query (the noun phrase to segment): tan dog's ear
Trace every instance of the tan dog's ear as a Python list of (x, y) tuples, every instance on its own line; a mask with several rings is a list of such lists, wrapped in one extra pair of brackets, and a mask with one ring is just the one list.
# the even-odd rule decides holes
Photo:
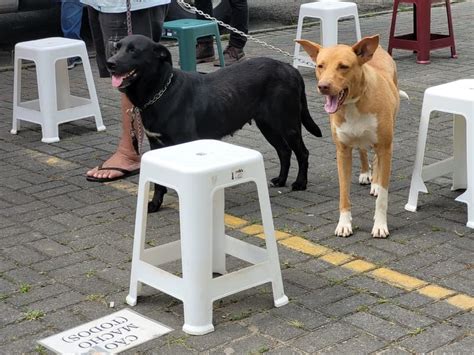
[(360, 40), (359, 42), (352, 46), (353, 51), (355, 52), (358, 57), (359, 63), (363, 64), (370, 60), (375, 52), (379, 45), (379, 34), (371, 37), (366, 37)]
[(308, 40), (304, 40), (302, 39), (300, 40), (296, 39), (295, 42), (299, 43), (310, 56), (315, 63), (316, 59), (322, 47), (318, 44)]

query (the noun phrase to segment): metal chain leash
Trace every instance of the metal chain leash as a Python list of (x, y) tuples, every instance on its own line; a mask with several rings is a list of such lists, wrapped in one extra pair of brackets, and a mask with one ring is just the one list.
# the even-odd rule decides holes
[(185, 11), (197, 13), (207, 19), (215, 22), (219, 25), (256, 43), (262, 46), (273, 50), (280, 53), (287, 57), (294, 59), (300, 62), (309, 66), (314, 67), (314, 63), (304, 59), (296, 57), (288, 52), (270, 44), (251, 35), (245, 33), (207, 14), (193, 6), (183, 0), (177, 0), (178, 5), (180, 5)]
[(128, 35), (132, 35), (133, 31), (132, 30), (131, 10), (131, 0), (127, 0), (126, 3), (127, 8), (126, 17), (127, 29), (127, 33)]
[(152, 99), (145, 103), (141, 109), (139, 109), (139, 111), (143, 111), (148, 107), (152, 105), (161, 98), (168, 88), (171, 82), (174, 75), (175, 74), (171, 73), (168, 80), (165, 85), (158, 93), (154, 95)]
[[(132, 144), (137, 155), (140, 155), (143, 150), (143, 139), (144, 131), (140, 114), (140, 109), (134, 106), (133, 108), (127, 110), (128, 115), (129, 114), (131, 122), (131, 128), (130, 135), (131, 133)], [(131, 4), (131, 0), (126, 0), (126, 16), (127, 32), (128, 36), (133, 34), (132, 27)]]

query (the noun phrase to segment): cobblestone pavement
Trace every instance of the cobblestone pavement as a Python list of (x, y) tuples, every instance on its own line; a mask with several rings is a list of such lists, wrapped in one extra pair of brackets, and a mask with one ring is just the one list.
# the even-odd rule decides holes
[[(128, 352), (179, 354), (184, 353), (329, 353), (472, 353), (474, 347), (472, 307), (474, 232), (465, 227), (467, 212), (466, 205), (453, 201), (460, 191), (450, 191), (450, 177), (438, 178), (426, 184), (430, 193), (421, 195), (417, 214), (405, 211), (414, 157), (423, 92), (427, 87), (474, 75), (473, 3), (457, 3), (452, 6), (459, 59), (449, 59), (449, 48), (433, 51), (431, 65), (417, 65), (411, 52), (395, 50), (394, 55), (398, 65), (400, 87), (410, 95), (410, 101), (403, 100), (396, 126), (389, 209), (390, 238), (377, 241), (370, 236), (374, 204), (367, 187), (357, 185), (355, 168), (352, 191), (355, 234), (349, 238), (338, 238), (333, 235), (338, 215), (338, 194), (335, 153), (322, 100), (316, 93), (312, 69), (301, 68), (307, 87), (308, 100), (313, 118), (322, 127), (324, 138), (315, 138), (305, 132), (305, 141), (310, 151), (309, 187), (306, 192), (292, 192), (289, 187), (270, 189), (275, 224), (279, 232), (279, 249), (285, 288), (291, 304), (274, 309), (270, 288), (266, 285), (231, 296), (214, 303), (214, 332), (204, 336), (189, 336), (182, 332), (183, 316), (182, 303), (147, 286), (134, 310), (175, 328), (170, 334), (144, 344)], [(97, 78), (96, 85), (107, 130), (96, 133), (93, 119), (87, 119), (60, 125), (60, 143), (43, 145), (39, 126), (24, 122), (17, 136), (11, 134), (13, 72), (4, 70), (0, 75), (0, 234), (2, 243), (0, 253), (0, 354), (46, 352), (35, 343), (43, 338), (108, 314), (127, 306), (124, 302), (128, 289), (135, 211), (137, 178), (106, 184), (89, 183), (83, 178), (86, 169), (98, 164), (113, 152), (120, 132), (118, 95), (107, 80)], [(226, 195), (227, 230), (230, 235), (260, 245), (260, 217), (254, 188), (249, 184), (229, 189)], [(153, 245), (178, 238), (179, 228), (175, 194), (170, 193), (162, 211), (149, 217), (147, 244)], [(436, 112), (431, 120), (425, 163), (451, 156), (452, 151), (452, 116)], [(278, 170), (278, 157), (253, 126), (247, 127), (225, 141), (256, 149), (264, 154), (267, 176), (274, 177)], [(385, 48), (391, 14), (361, 18), (362, 34), (380, 33)], [(257, 34), (259, 38), (292, 52), (295, 28)], [(22, 79), (27, 99), (36, 96), (34, 71), (30, 67)], [(85, 94), (82, 70), (78, 67), (70, 72), (74, 94)], [(434, 8), (432, 25), (435, 30), (445, 31), (445, 8)], [(249, 57), (264, 55), (287, 59), (249, 42), (246, 51)], [(341, 22), (342, 42), (354, 42), (353, 22)], [(399, 28), (411, 28), (411, 11), (400, 13)], [(307, 27), (303, 37), (314, 38), (318, 27)], [(289, 182), (295, 178), (296, 160), (292, 162)], [(228, 263), (233, 270), (243, 264), (233, 259)], [(179, 272), (181, 266), (172, 263), (169, 270)], [(176, 64), (177, 48), (171, 47)], [(107, 307), (113, 300), (115, 309)]]

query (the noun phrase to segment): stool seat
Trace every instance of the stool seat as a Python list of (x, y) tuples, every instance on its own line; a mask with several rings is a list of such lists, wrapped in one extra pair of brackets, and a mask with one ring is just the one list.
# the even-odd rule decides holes
[[(255, 162), (261, 161), (261, 154), (257, 151), (213, 140), (199, 140), (192, 143), (179, 145), (178, 148), (165, 148), (152, 151), (144, 155), (143, 158), (145, 167), (151, 166), (155, 168), (159, 167), (165, 171), (169, 171), (174, 173), (191, 174), (204, 174), (212, 172), (217, 173), (221, 171), (227, 172), (230, 167)], [(180, 153), (177, 157), (177, 149)], [(215, 181), (216, 185), (221, 182)]]
[[(357, 41), (361, 39), (361, 34), (357, 6), (354, 2), (344, 2), (322, 1), (303, 4), (300, 7), (297, 30), (296, 39), (301, 39), (303, 21), (305, 17), (317, 18), (321, 20), (320, 31), (320, 42), (323, 47), (328, 47), (338, 44), (338, 21), (342, 18), (353, 17), (355, 22), (356, 37)], [(293, 66), (296, 68), (299, 66), (314, 67), (310, 64), (312, 62), (308, 55), (300, 55), (300, 44), (296, 42), (295, 46)]]
[[(130, 287), (127, 303), (132, 306), (136, 304), (140, 284), (145, 283), (184, 302), (184, 320), (183, 331), (195, 335), (201, 335), (215, 330), (212, 321), (212, 307), (213, 301), (265, 283), (271, 282), (273, 290), (274, 304), (278, 307), (288, 303), (288, 298), (284, 295), (280, 266), (262, 155), (257, 151), (214, 140), (200, 140), (147, 152), (142, 156), (137, 205)], [(225, 234), (224, 215), (225, 200), (224, 188), (251, 181), (256, 183), (266, 243), (266, 249), (245, 242)], [(173, 188), (179, 195), (180, 229), (180, 240), (145, 249), (145, 237), (149, 186), (151, 182)], [(226, 265), (226, 254), (246, 261), (252, 265), (227, 274)], [(170, 273), (157, 266), (180, 259), (182, 263), (182, 278)], [(214, 272), (223, 276), (213, 277)]]
[(50, 37), (41, 39), (22, 42), (16, 44), (15, 50), (35, 50), (46, 53), (56, 49), (59, 47), (63, 50), (77, 50), (78, 41), (72, 39), (60, 37)]
[[(42, 125), (42, 141), (48, 143), (59, 142), (58, 126), (61, 123), (68, 122), (88, 117), (94, 116), (97, 130), (101, 131), (106, 129), (103, 123), (96, 91), (85, 43), (83, 41), (58, 37), (47, 38), (19, 43), (15, 45), (14, 68), (14, 86), (12, 134), (17, 134), (20, 126), (20, 119)], [(67, 58), (80, 57), (82, 61), (89, 94), (89, 98), (79, 97), (71, 94), (70, 89), (69, 74), (67, 66)], [(21, 78), (23, 60), (29, 60), (34, 62), (36, 66), (38, 93), (38, 100), (22, 101)]]
[[(425, 91), (426, 94), (435, 99), (433, 101), (434, 104), (438, 103), (440, 106), (444, 106), (444, 102), (449, 100), (453, 107), (455, 107), (454, 104), (459, 104), (461, 103), (470, 105), (474, 103), (474, 79), (463, 79), (427, 88)], [(437, 99), (443, 100), (439, 102)], [(469, 107), (463, 108), (465, 109)]]
[(206, 29), (208, 28), (210, 24), (214, 24), (214, 22), (213, 21), (194, 19), (179, 19), (177, 20), (169, 21), (165, 22), (166, 26), (165, 28), (168, 30), (172, 30), (176, 31), (189, 29), (196, 30)]
[[(405, 210), (416, 212), (419, 192), (428, 192), (424, 182), (434, 178), (452, 173), (453, 177), (452, 190), (467, 189), (464, 193), (457, 197), (456, 201), (463, 202), (468, 205), (467, 227), (474, 228), (474, 79), (463, 79), (425, 89), (422, 108), (416, 155), (408, 200)], [(430, 115), (434, 111), (454, 113), (453, 134), (453, 157), (437, 162), (427, 166), (423, 166), (424, 154), (427, 137)]]
[(316, 10), (322, 13), (337, 13), (343, 15), (348, 11), (353, 9), (354, 5), (358, 6), (355, 3), (351, 2), (326, 1), (318, 1), (316, 2), (306, 3), (301, 5), (301, 8), (308, 11), (312, 10)]
[[(392, 49), (397, 48), (407, 50), (411, 50), (417, 53), (417, 63), (422, 64), (430, 64), (430, 51), (441, 48), (450, 47), (452, 58), (457, 58), (454, 37), (450, 4), (450, 0), (445, 0), (445, 6), (447, 15), (448, 35), (443, 34), (431, 33), (431, 5), (434, 0), (394, 0), (393, 12), (392, 17), (388, 48), (388, 53), (392, 55)], [(400, 3), (406, 3), (413, 4), (413, 33), (395, 36), (395, 31), (398, 8)]]
[(221, 67), (225, 66), (220, 37), (219, 29), (216, 22), (207, 20), (193, 19), (180, 19), (176, 20), (163, 22), (163, 38), (173, 38), (178, 40), (180, 66), (182, 70), (189, 71), (196, 71), (196, 46), (198, 38), (209, 36), (213, 36), (216, 42), (217, 50)]

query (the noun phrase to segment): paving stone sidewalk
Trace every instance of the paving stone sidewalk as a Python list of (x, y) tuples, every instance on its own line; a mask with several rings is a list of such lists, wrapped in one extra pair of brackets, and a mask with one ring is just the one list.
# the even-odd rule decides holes
[[(358, 165), (354, 164), (352, 193), (355, 234), (349, 238), (338, 238), (333, 235), (338, 216), (338, 188), (334, 147), (322, 98), (316, 93), (313, 69), (300, 68), (306, 83), (311, 114), (323, 131), (324, 138), (315, 138), (305, 132), (305, 142), (310, 152), (309, 186), (306, 192), (292, 192), (290, 187), (270, 189), (275, 225), (278, 230), (289, 234), (278, 244), (285, 288), (291, 304), (275, 309), (269, 285), (245, 291), (214, 303), (214, 332), (204, 336), (190, 336), (182, 332), (183, 316), (182, 303), (147, 286), (133, 310), (175, 328), (170, 334), (125, 352), (171, 354), (204, 353), (246, 354), (367, 353), (399, 354), (410, 353), (472, 353), (474, 348), (472, 302), (474, 293), (473, 274), (474, 232), (466, 228), (467, 205), (453, 201), (461, 192), (450, 190), (450, 176), (427, 182), (429, 194), (420, 195), (418, 213), (404, 211), (414, 159), (423, 92), (428, 87), (458, 79), (474, 77), (474, 2), (452, 4), (458, 59), (451, 59), (449, 49), (433, 51), (431, 65), (417, 65), (413, 53), (396, 49), (393, 54), (398, 66), (400, 87), (410, 95), (410, 101), (403, 100), (396, 125), (389, 208), (390, 237), (385, 241), (370, 237), (375, 202), (367, 188), (357, 184)], [(107, 79), (95, 79), (107, 131), (96, 133), (93, 119), (88, 119), (60, 125), (60, 143), (42, 144), (40, 127), (23, 121), (18, 136), (10, 135), (12, 111), (13, 71), (0, 71), (0, 354), (49, 353), (35, 343), (40, 339), (98, 318), (126, 307), (134, 226), (137, 177), (113, 184), (89, 183), (83, 176), (87, 169), (103, 161), (113, 152), (120, 133), (119, 96)], [(148, 246), (178, 239), (179, 230), (176, 194), (170, 193), (161, 212), (149, 216)], [(430, 125), (425, 164), (448, 157), (452, 154), (452, 115), (435, 113)], [(253, 185), (241, 185), (230, 189), (226, 195), (226, 213), (242, 219), (246, 225), (258, 225), (261, 221)], [(225, 141), (256, 149), (264, 154), (267, 177), (278, 175), (279, 163), (275, 152), (252, 124)], [(379, 34), (386, 49), (391, 14), (361, 17), (362, 35)], [(296, 29), (292, 28), (256, 34), (258, 38), (291, 52)], [(249, 42), (245, 50), (249, 57), (268, 56), (287, 61), (283, 56)], [(22, 78), (27, 99), (37, 95), (34, 69), (30, 68)], [(86, 94), (81, 66), (70, 71), (73, 93)], [(228, 226), (229, 235), (260, 245), (264, 242), (247, 230)], [(444, 8), (434, 8), (432, 30), (446, 32)], [(348, 44), (355, 41), (352, 21), (341, 22), (340, 40)], [(301, 240), (319, 250), (326, 250), (323, 256), (296, 248), (292, 240)], [(411, 11), (399, 15), (399, 28), (411, 28)], [(318, 26), (305, 28), (304, 37), (317, 39)], [(289, 182), (295, 180), (297, 163), (293, 159)], [(231, 258), (229, 265), (232, 270), (243, 264)], [(175, 263), (168, 266), (172, 272), (180, 272), (180, 264)], [(176, 64), (178, 48), (171, 46)], [(214, 70), (203, 65), (202, 71)]]

